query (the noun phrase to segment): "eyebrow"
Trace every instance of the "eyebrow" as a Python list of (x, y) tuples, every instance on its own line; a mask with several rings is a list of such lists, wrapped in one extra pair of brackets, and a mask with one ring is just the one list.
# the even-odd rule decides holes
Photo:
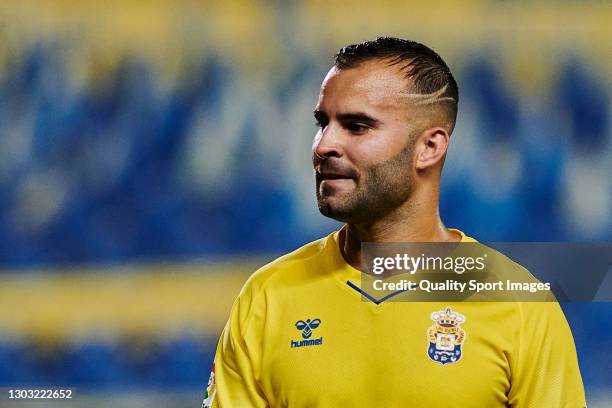
[[(378, 125), (380, 121), (363, 112), (352, 112), (350, 113), (343, 113), (336, 115), (337, 119), (342, 122), (362, 122), (369, 125), (373, 126)], [(325, 112), (316, 109), (313, 113), (316, 119), (322, 116), (328, 116)]]

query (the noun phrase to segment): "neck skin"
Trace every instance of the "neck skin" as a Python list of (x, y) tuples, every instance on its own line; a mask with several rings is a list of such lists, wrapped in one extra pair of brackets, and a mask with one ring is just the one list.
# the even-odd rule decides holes
[(415, 190), (409, 200), (382, 218), (369, 223), (348, 223), (340, 232), (339, 239), (340, 249), (343, 257), (350, 265), (359, 270), (363, 270), (361, 263), (361, 242), (368, 242), (380, 243), (387, 242), (459, 242), (462, 236), (449, 230), (443, 224), (439, 214), (439, 184), (432, 184), (428, 186), (424, 185)]

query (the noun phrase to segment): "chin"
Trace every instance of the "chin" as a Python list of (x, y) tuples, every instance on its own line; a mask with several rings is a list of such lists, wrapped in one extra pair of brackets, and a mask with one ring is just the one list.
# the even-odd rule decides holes
[(342, 222), (354, 222), (354, 211), (341, 203), (339, 203), (331, 197), (326, 197), (324, 198), (318, 198), (318, 207), (321, 214), (329, 218)]

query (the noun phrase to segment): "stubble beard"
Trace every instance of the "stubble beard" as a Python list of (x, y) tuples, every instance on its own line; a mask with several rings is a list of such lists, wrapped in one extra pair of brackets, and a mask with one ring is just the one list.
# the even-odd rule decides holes
[(324, 216), (343, 222), (354, 224), (367, 224), (382, 218), (409, 200), (414, 188), (414, 183), (411, 171), (413, 144), (409, 142), (407, 146), (397, 155), (385, 161), (374, 165), (364, 170), (359, 179), (355, 180), (356, 188), (351, 192), (339, 197), (334, 197), (334, 187), (323, 185), (322, 188), (317, 181), (317, 199), (319, 210)]

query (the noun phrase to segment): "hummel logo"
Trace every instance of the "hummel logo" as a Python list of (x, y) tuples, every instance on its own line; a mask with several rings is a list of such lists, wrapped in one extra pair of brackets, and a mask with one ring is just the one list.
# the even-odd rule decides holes
[[(300, 331), (303, 338), (308, 339), (312, 336), (313, 330), (317, 328), (321, 323), (320, 319), (316, 318), (316, 319), (299, 320), (295, 323), (295, 327)], [(321, 338), (308, 340), (294, 341), (292, 340), (290, 344), (291, 348), (298, 347), (310, 346), (315, 345), (323, 345), (323, 337), (319, 337)]]
[(308, 318), (305, 322), (302, 320), (298, 320), (295, 324), (296, 328), (301, 331), (302, 331), (302, 336), (304, 339), (308, 339), (312, 334), (312, 329), (315, 329), (320, 325), (321, 321), (319, 318), (313, 320), (309, 319)]

